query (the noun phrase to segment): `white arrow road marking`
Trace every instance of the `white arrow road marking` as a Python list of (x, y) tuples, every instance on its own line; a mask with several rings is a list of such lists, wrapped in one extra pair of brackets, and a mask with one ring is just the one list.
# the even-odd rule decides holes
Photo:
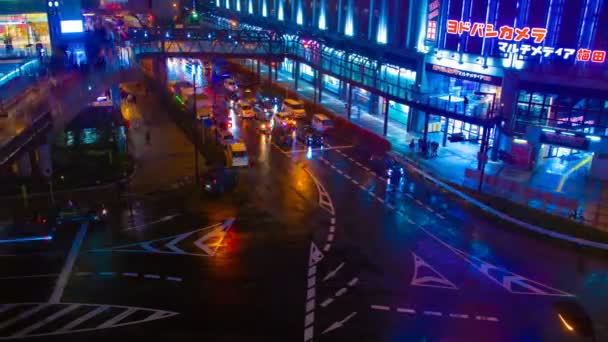
[(335, 276), (340, 269), (344, 266), (344, 262), (343, 262), (339, 265), (333, 270), (329, 272), (328, 273), (323, 279), (323, 281), (326, 281), (330, 279)]
[(357, 313), (358, 312), (353, 312), (350, 314), (342, 320), (340, 321), (335, 322), (322, 332), (322, 334), (325, 334), (332, 331), (342, 327), (347, 322), (354, 317)]
[[(452, 251), (457, 255), (470, 264), (492, 281), (505, 289), (511, 293), (516, 294), (540, 295), (551, 296), (574, 297), (574, 295), (538, 282), (532, 280), (482, 260), (467, 253), (448, 244), (421, 226), (417, 226), (428, 235)], [(514, 285), (521, 287), (522, 289), (514, 289)]]
[[(430, 265), (421, 258), (414, 253), (412, 254), (414, 261), (414, 273), (410, 284), (413, 286), (419, 286), (440, 288), (453, 289), (457, 290), (459, 288), (455, 285), (444, 276), (442, 275)], [(420, 276), (420, 272), (433, 273), (429, 275)]]
[[(163, 238), (141, 242), (117, 246), (101, 249), (90, 250), (89, 252), (144, 252), (158, 254), (188, 255), (193, 256), (214, 256), (221, 245), (222, 242), (235, 220), (232, 218), (224, 221), (224, 222), (212, 225), (188, 232)], [(194, 241), (194, 245), (204, 253), (194, 253), (186, 252), (177, 246), (177, 244), (188, 238), (192, 237), (196, 234), (206, 230), (212, 230), (203, 236)], [(170, 251), (161, 250), (151, 245), (162, 241), (167, 243), (164, 246)], [(220, 237), (219, 241), (210, 246), (204, 242), (214, 237)]]

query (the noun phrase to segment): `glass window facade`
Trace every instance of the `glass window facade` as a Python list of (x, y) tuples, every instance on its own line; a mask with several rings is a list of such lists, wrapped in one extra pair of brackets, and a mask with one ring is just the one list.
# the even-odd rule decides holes
[(588, 134), (602, 135), (603, 136), (608, 134), (608, 96), (605, 98), (590, 98), (573, 95), (577, 92), (559, 94), (535, 91), (531, 91), (521, 90), (518, 95), (515, 125), (515, 132), (524, 133), (528, 125), (548, 127), (582, 132)]

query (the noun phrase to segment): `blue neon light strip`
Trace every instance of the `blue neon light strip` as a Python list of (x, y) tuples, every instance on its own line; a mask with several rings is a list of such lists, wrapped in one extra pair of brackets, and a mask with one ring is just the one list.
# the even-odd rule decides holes
[(37, 236), (20, 238), (4, 240), (0, 240), (0, 244), (5, 243), (18, 243), (22, 242), (39, 241), (46, 241), (51, 240), (54, 238), (52, 236), (48, 235), (44, 236)]

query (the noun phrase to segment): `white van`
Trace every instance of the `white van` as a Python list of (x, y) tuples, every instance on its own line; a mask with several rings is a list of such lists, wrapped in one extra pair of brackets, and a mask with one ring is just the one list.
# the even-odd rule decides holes
[(248, 156), (246, 146), (243, 142), (237, 142), (239, 143), (234, 143), (230, 145), (229, 149), (229, 153), (231, 161), (231, 166), (236, 167), (247, 167), (249, 164)]
[(320, 132), (325, 132), (325, 131), (334, 127), (333, 121), (330, 118), (323, 114), (314, 114), (312, 120), (312, 127), (316, 130)]
[(304, 104), (302, 101), (295, 99), (285, 99), (283, 102), (283, 111), (288, 112), (292, 117), (297, 119), (306, 117), (306, 113), (305, 109)]

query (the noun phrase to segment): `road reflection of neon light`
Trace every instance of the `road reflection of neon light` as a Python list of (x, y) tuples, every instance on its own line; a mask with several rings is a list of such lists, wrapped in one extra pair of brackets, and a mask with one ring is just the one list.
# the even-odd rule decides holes
[(52, 236), (48, 235), (44, 236), (38, 236), (21, 238), (2, 240), (0, 240), (0, 244), (3, 243), (18, 243), (22, 242), (41, 241), (45, 241), (52, 240)]

